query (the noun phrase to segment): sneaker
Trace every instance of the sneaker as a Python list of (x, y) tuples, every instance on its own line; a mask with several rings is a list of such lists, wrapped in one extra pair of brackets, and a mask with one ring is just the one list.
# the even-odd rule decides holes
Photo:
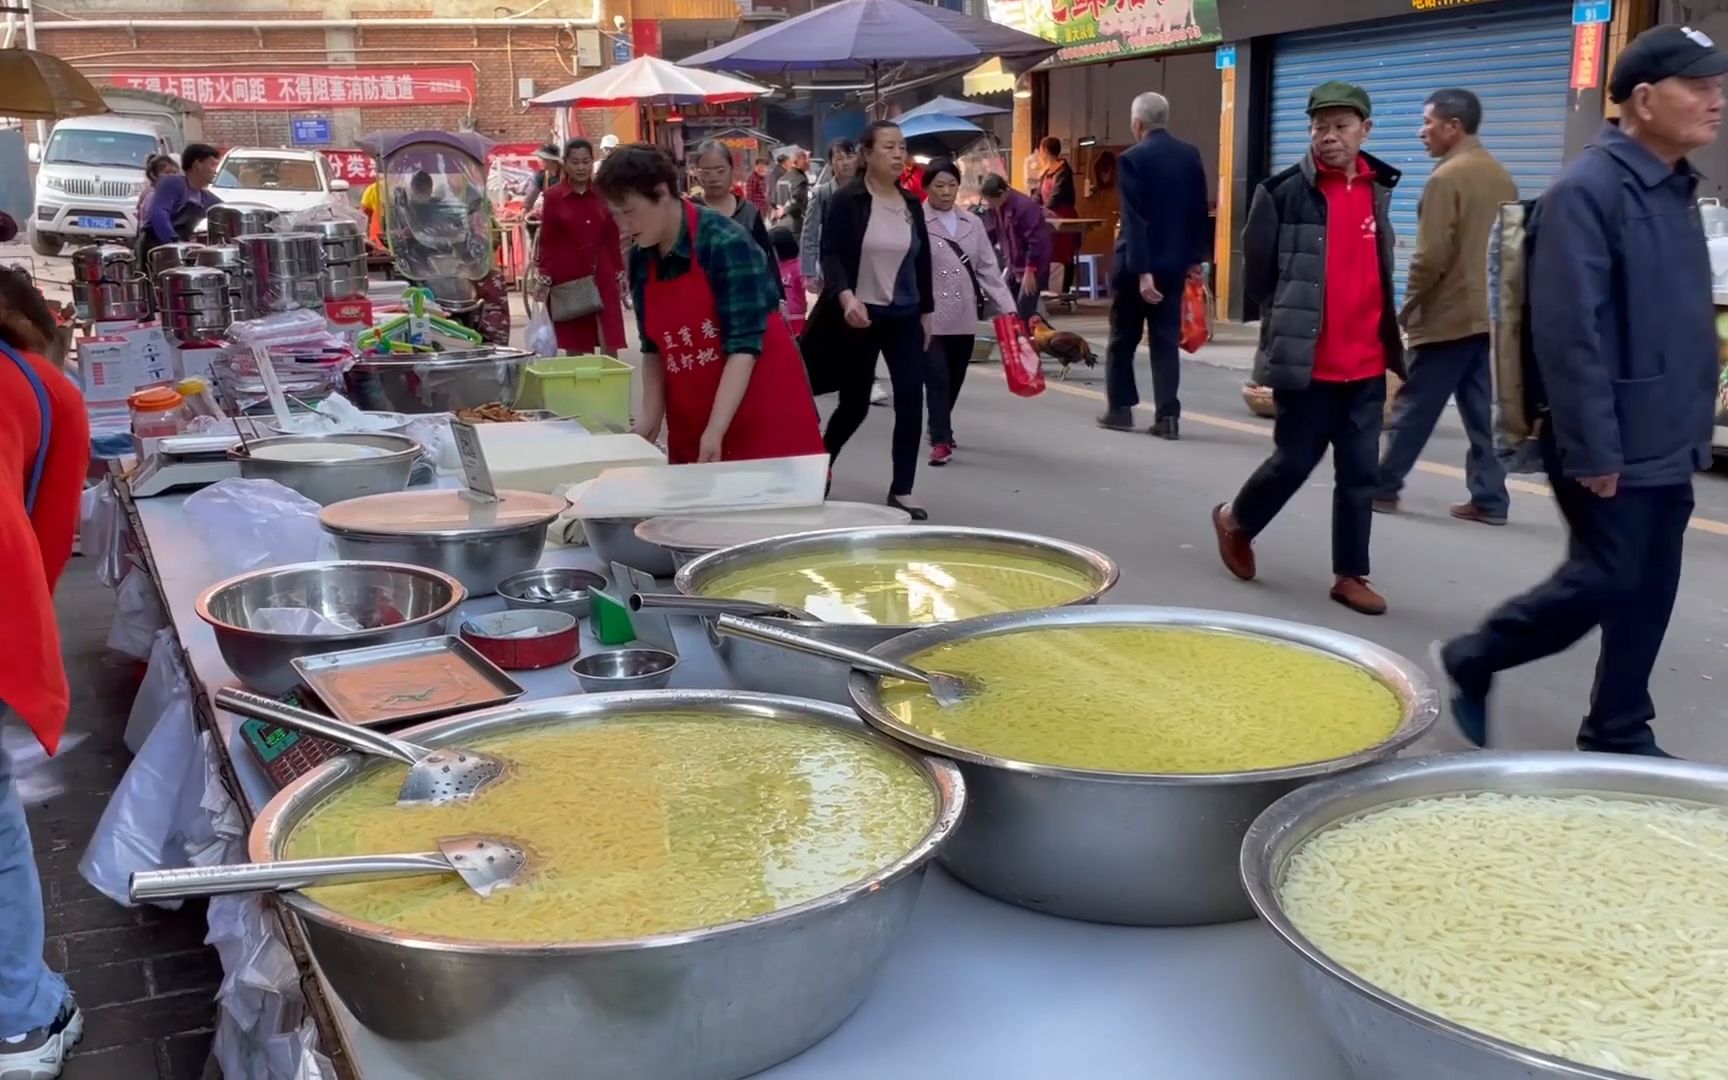
[(934, 467), (946, 466), (953, 457), (953, 446), (949, 443), (936, 443), (932, 445), (928, 463)]
[(1251, 539), (1225, 523), (1226, 504), (1220, 504), (1212, 511), (1212, 521), (1216, 534), (1220, 558), (1227, 570), (1243, 581), (1253, 580), (1257, 572)]
[(1465, 687), (1445, 658), (1443, 642), (1435, 641), (1430, 645), (1429, 658), (1434, 671), (1441, 676), (1447, 685), (1449, 710), (1455, 725), (1466, 740), (1478, 748), (1485, 748), (1487, 743), (1488, 705), (1486, 688), (1479, 692)]
[(1384, 614), (1389, 606), (1384, 598), (1373, 589), (1364, 577), (1338, 577), (1330, 592), (1331, 599), (1361, 614), (1375, 616)]
[(0, 1039), (0, 1077), (4, 1080), (54, 1080), (61, 1076), (67, 1054), (82, 1037), (84, 1020), (73, 999), (68, 997), (60, 1012), (48, 1027), (36, 1029), (19, 1036)]
[(1493, 526), (1503, 526), (1507, 524), (1507, 516), (1504, 512), (1497, 514), (1491, 513), (1472, 501), (1449, 506), (1449, 515), (1456, 519)]
[(1374, 513), (1391, 515), (1398, 513), (1400, 508), (1400, 500), (1395, 497), (1375, 497), (1370, 504)]
[(872, 384), (870, 395), (870, 405), (879, 406), (887, 405), (890, 400), (890, 394), (888, 390), (879, 380)]

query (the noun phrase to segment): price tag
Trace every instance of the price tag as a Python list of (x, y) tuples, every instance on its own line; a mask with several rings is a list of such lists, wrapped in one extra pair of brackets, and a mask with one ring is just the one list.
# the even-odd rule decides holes
[(497, 501), (496, 488), (485, 459), (484, 451), (476, 425), (460, 420), (452, 419), (449, 424), (456, 444), (465, 487), (473, 496), (488, 501)]

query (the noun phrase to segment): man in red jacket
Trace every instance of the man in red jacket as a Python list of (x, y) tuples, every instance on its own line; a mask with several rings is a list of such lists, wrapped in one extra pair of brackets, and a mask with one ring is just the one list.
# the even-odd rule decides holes
[[(0, 491), (0, 564), (8, 568), (9, 597), (0, 608), (0, 719), (16, 714), (50, 754), (57, 749), (70, 704), (52, 600), (52, 587), (70, 557), (89, 452), (89, 429), (81, 397), (68, 378), (42, 357), (55, 333), (55, 322), (44, 300), (24, 272), (0, 268), (0, 475), (7, 478)], [(83, 1020), (63, 979), (44, 963), (44, 923), (40, 882), (11, 758), (0, 744), (0, 1076), (44, 1080), (60, 1076), (65, 1055), (82, 1034)]]

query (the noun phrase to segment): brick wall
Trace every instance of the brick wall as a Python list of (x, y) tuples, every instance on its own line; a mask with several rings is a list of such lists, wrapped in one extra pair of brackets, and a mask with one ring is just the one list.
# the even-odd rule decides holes
[[(51, 31), (39, 35), (39, 46), (71, 61), (98, 82), (104, 72), (125, 70), (204, 71), (216, 72), (271, 68), (330, 70), (343, 66), (330, 58), (352, 56), (353, 67), (472, 65), (477, 90), (473, 105), (414, 105), (356, 109), (318, 107), (302, 114), (289, 111), (206, 109), (205, 136), (216, 145), (287, 145), (291, 118), (297, 115), (330, 115), (340, 145), (363, 133), (388, 129), (462, 130), (470, 119), (475, 130), (502, 143), (544, 142), (550, 136), (555, 115), (551, 110), (522, 108), (517, 97), (518, 79), (533, 78), (535, 94), (552, 90), (596, 69), (576, 70), (572, 35), (554, 28), (491, 29), (438, 28), (343, 31), (258, 29), (240, 27), (199, 30)], [(585, 109), (572, 118), (572, 129), (595, 138), (613, 130), (609, 111)], [(104, 12), (115, 17), (148, 19), (147, 13)], [(248, 18), (288, 17), (282, 13), (262, 13)]]

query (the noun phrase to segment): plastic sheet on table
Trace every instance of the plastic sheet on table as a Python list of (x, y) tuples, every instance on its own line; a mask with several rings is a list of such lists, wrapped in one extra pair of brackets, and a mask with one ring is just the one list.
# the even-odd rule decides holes
[(168, 626), (168, 619), (146, 572), (132, 566), (118, 589), (116, 608), (107, 642), (110, 649), (141, 661), (152, 658), (158, 634)]
[(208, 545), (212, 574), (208, 583), (260, 568), (318, 560), (323, 550), (326, 536), (319, 522), (320, 507), (310, 499), (272, 480), (227, 478), (191, 494), (184, 502), (186, 518), (193, 531), (200, 536), (222, 538), (220, 544)]
[(119, 507), (118, 497), (111, 480), (104, 479), (84, 491), (81, 502), (80, 552), (94, 561), (98, 579), (111, 588), (118, 587), (126, 575), (128, 564), (124, 553), (128, 528), (126, 517)]
[(296, 607), (259, 607), (252, 612), (251, 623), (253, 629), (269, 633), (290, 635), (327, 636), (358, 632), (365, 628), (350, 617), (342, 616), (332, 619), (312, 609)]

